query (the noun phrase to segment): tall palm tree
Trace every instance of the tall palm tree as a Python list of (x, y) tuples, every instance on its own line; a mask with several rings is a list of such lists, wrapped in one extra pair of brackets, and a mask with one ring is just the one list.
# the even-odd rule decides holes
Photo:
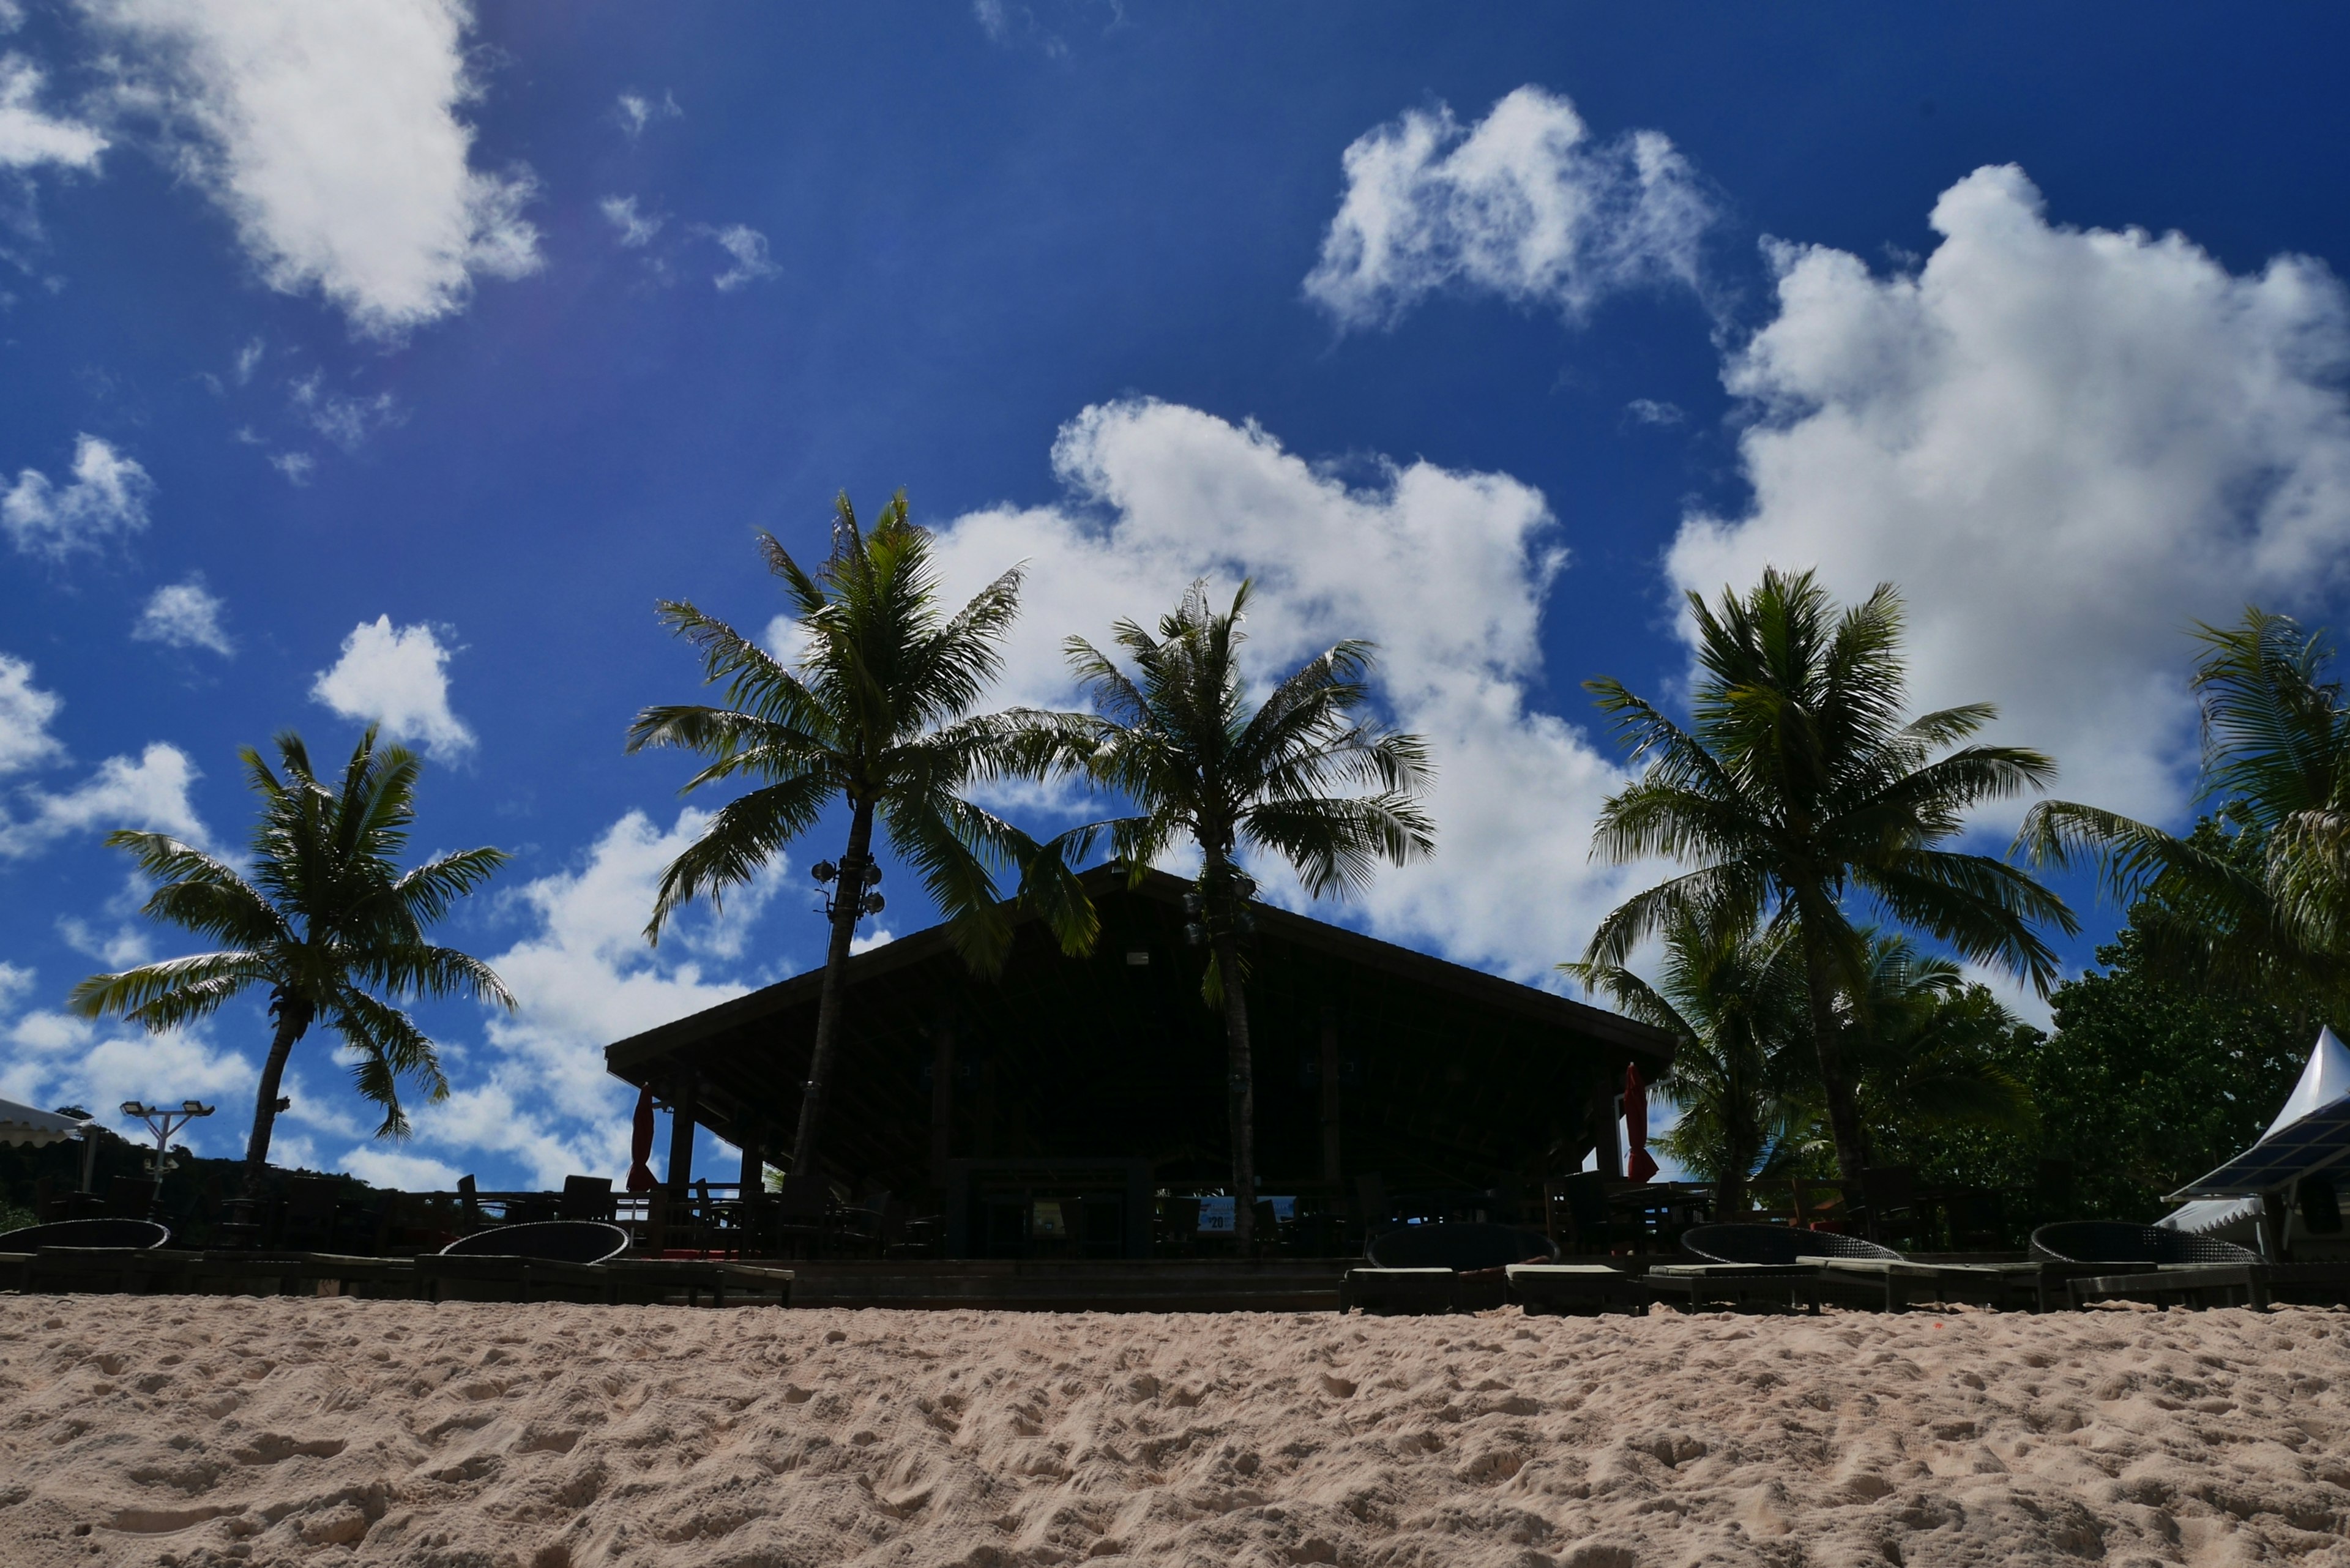
[(1673, 910), (1662, 923), (1663, 955), (1655, 984), (1619, 965), (1571, 962), (1559, 966), (1627, 1015), (1673, 1034), (1678, 1044), (1669, 1071), (1657, 1086), (1681, 1112), (1665, 1144), (1674, 1157), (1716, 1188), (1718, 1213), (1730, 1217), (1748, 1212), (1748, 1182), (1765, 1156), (1787, 1136), (1798, 1107), (1791, 1090), (1788, 1054), (1809, 1035), (1802, 970), (1787, 933), (1762, 934), (1749, 917), (1709, 926), (1696, 912)]
[(1584, 961), (1616, 968), (1681, 911), (1710, 926), (1756, 917), (1794, 941), (1802, 960), (1816, 1061), (1842, 1178), (1855, 1192), (1870, 1156), (1850, 1076), (1841, 1058), (1838, 998), (1864, 971), (1867, 948), (1846, 906), (1860, 893), (1900, 924), (1929, 933), (1966, 958), (2014, 970), (2044, 992), (2055, 976), (2055, 957), (2034, 928), (2078, 929), (2064, 903), (2025, 872), (1999, 858), (1936, 847), (1960, 834), (1971, 809), (2045, 784), (2055, 765), (2037, 751), (1960, 743), (1996, 716), (1988, 703), (1954, 707), (1906, 721), (1900, 599), (1889, 584), (1839, 614), (1813, 575), (1768, 571), (1746, 596), (1726, 589), (1717, 607), (1690, 593), (1700, 670), (1686, 730), (1612, 678), (1586, 682), (1635, 759), (1648, 763), (1643, 776), (1604, 803), (1593, 850), (1621, 863), (1662, 855), (1692, 868), (1627, 900), (1599, 924)]
[(1086, 715), (1030, 715), (1046, 756), (1126, 799), (1133, 812), (1065, 837), (1079, 855), (1100, 831), (1138, 882), (1153, 862), (1188, 840), (1202, 857), (1192, 900), (1195, 939), (1209, 950), (1202, 996), (1223, 1012), (1229, 1055), (1229, 1101), (1238, 1243), (1245, 1252), (1254, 1245), (1253, 1067), (1247, 1005), (1245, 946), (1255, 885), (1241, 863), (1243, 846), (1286, 861), (1310, 896), (1346, 895), (1366, 888), (1379, 861), (1401, 864), (1433, 851), (1434, 827), (1417, 800), (1431, 774), (1423, 742), (1364, 716), (1373, 646), (1343, 640), (1287, 676), (1252, 711), (1238, 655), (1250, 585), (1243, 581), (1225, 612), (1212, 610), (1204, 582), (1196, 582), (1153, 635), (1130, 620), (1116, 624), (1113, 640), (1134, 662), (1133, 676), (1082, 637), (1064, 645), (1095, 711)]
[(811, 574), (769, 534), (758, 539), (768, 569), (781, 580), (802, 641), (795, 670), (689, 601), (661, 601), (660, 618), (702, 653), (705, 683), (725, 687), (725, 705), (649, 706), (629, 727), (627, 748), (682, 747), (710, 759), (684, 785), (686, 793), (740, 779), (756, 786), (719, 808), (699, 837), (664, 870), (646, 936), (655, 942), (672, 914), (699, 896), (717, 904), (840, 801), (849, 808), (847, 841), (836, 870), (814, 1047), (791, 1157), (794, 1174), (816, 1173), (821, 1118), (844, 1016), (842, 981), (858, 921), (880, 908), (873, 840), (877, 820), (938, 904), (965, 960), (983, 973), (1002, 964), (1013, 924), (995, 886), (999, 870), (1018, 867), (1020, 896), (1043, 913), (1069, 952), (1087, 950), (1097, 930), (1093, 909), (1057, 854), (964, 796), (972, 786), (1014, 776), (1022, 769), (1021, 723), (1009, 716), (970, 714), (1001, 666), (1001, 642), (1016, 613), (1022, 570), (1008, 570), (951, 617), (941, 612), (929, 532), (912, 524), (900, 491), (865, 531), (845, 493), (838, 496), (830, 556)]
[(2147, 903), (2140, 923), (2158, 962), (2251, 992), (2350, 996), (2350, 709), (2332, 668), (2332, 641), (2286, 617), (2249, 607), (2241, 623), (2224, 628), (2198, 623), (2194, 632), (2203, 649), (2192, 683), (2200, 708), (2204, 749), (2199, 800), (2214, 809), (2209, 827), (2187, 837), (2097, 807), (2069, 802), (2042, 802), (2028, 815), (2019, 841), (2043, 864), (2097, 863), (2120, 903)]
[(275, 738), (281, 773), (250, 747), (241, 753), (250, 786), (262, 801), (247, 871), (162, 834), (121, 829), (107, 844), (128, 851), (157, 883), (144, 913), (227, 944), (224, 949), (90, 977), (75, 988), (68, 1005), (81, 1016), (121, 1015), (158, 1031), (202, 1019), (249, 988), (265, 987), (274, 1031), (262, 1071), (246, 1156), (246, 1190), (254, 1193), (267, 1158), (286, 1060), (315, 1022), (327, 1023), (349, 1054), (358, 1092), (384, 1110), (378, 1137), (405, 1137), (410, 1125), (398, 1093), (401, 1078), (421, 1086), (428, 1103), (448, 1095), (434, 1044), (394, 1002), (400, 998), (467, 996), (515, 1005), (501, 980), (480, 960), (427, 941), (426, 930), (507, 860), (505, 852), (486, 846), (439, 856), (403, 873), (396, 863), (411, 835), (421, 762), (397, 745), (378, 752), (372, 726), (359, 742), (338, 784), (317, 778), (302, 739), (290, 730)]

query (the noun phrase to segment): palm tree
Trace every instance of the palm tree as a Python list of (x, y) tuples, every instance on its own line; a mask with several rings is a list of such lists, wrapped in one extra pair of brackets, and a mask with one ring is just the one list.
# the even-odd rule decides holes
[(2026, 1130), (2036, 1118), (2027, 1086), (1996, 1062), (1993, 1053), (2021, 1024), (1986, 985), (1967, 982), (1961, 966), (1942, 956), (1924, 953), (1904, 934), (1864, 932), (1867, 958), (1846, 1014), (1846, 1051), (1862, 1102), (1876, 1125), (1926, 1129), (1970, 1126), (2006, 1131)]
[(1434, 828), (1416, 799), (1431, 774), (1423, 742), (1363, 716), (1373, 646), (1344, 640), (1287, 676), (1251, 711), (1238, 654), (1250, 584), (1243, 582), (1226, 612), (1212, 611), (1204, 582), (1196, 582), (1154, 636), (1129, 619), (1114, 627), (1114, 640), (1134, 661), (1134, 676), (1081, 637), (1066, 640), (1069, 661), (1096, 709), (1087, 715), (1028, 715), (1048, 760), (1077, 770), (1132, 805), (1133, 813), (1064, 836), (1079, 855), (1100, 831), (1138, 883), (1152, 863), (1187, 839), (1202, 857), (1191, 905), (1193, 940), (1209, 949), (1202, 997), (1223, 1012), (1229, 1055), (1229, 1096), (1238, 1245), (1246, 1252), (1254, 1243), (1253, 1072), (1246, 995), (1245, 940), (1253, 924), (1248, 903), (1256, 888), (1239, 859), (1243, 846), (1286, 861), (1311, 897), (1365, 889), (1380, 860), (1399, 865), (1432, 851)]
[(1762, 935), (1749, 918), (1711, 927), (1689, 910), (1675, 910), (1664, 920), (1662, 962), (1654, 986), (1626, 968), (1574, 961), (1559, 966), (1625, 1013), (1671, 1033), (1678, 1043), (1670, 1069), (1657, 1086), (1681, 1112), (1664, 1142), (1675, 1158), (1716, 1188), (1718, 1213), (1727, 1218), (1748, 1212), (1748, 1182), (1765, 1156), (1787, 1137), (1797, 1111), (1786, 1060), (1790, 1047), (1807, 1036), (1803, 973), (1786, 933)]
[(1866, 946), (1846, 909), (1849, 894), (1862, 893), (1899, 923), (1927, 932), (1969, 959), (2017, 971), (2044, 993), (2055, 975), (2055, 958), (2034, 927), (2078, 928), (2064, 902), (2023, 871), (1995, 857), (1935, 847), (1960, 834), (1971, 809), (2045, 784), (2055, 766), (2037, 751), (1973, 744), (1950, 751), (1996, 716), (1988, 703), (1940, 710), (1906, 722), (1899, 597), (1888, 584), (1839, 615), (1813, 574), (1769, 570), (1745, 597), (1726, 589), (1717, 607), (1690, 593), (1700, 671), (1686, 730), (1612, 678), (1586, 682), (1645, 774), (1602, 805), (1593, 851), (1620, 863), (1661, 855), (1692, 868), (1628, 899), (1600, 922), (1583, 961), (1621, 968), (1638, 946), (1683, 912), (1708, 927), (1758, 918), (1795, 943), (1803, 967), (1815, 1054), (1842, 1179), (1855, 1193), (1870, 1155), (1850, 1075), (1841, 1059), (1838, 998), (1863, 971)]
[(449, 1093), (434, 1044), (393, 1002), (409, 997), (474, 996), (512, 1009), (513, 1000), (496, 975), (476, 958), (428, 942), (425, 931), (509, 858), (487, 846), (442, 855), (402, 873), (396, 863), (411, 834), (421, 762), (403, 747), (378, 749), (372, 726), (359, 742), (338, 785), (317, 777), (302, 739), (290, 730), (275, 738), (282, 775), (250, 747), (239, 753), (263, 808), (252, 839), (250, 873), (163, 834), (122, 829), (109, 836), (108, 846), (127, 850), (158, 884), (144, 912), (228, 945), (224, 949), (90, 977), (75, 988), (68, 1004), (81, 1016), (122, 1015), (158, 1032), (211, 1015), (233, 996), (264, 986), (274, 1029), (260, 1080), (246, 1156), (246, 1194), (255, 1193), (273, 1136), (283, 1072), (294, 1046), (321, 1020), (341, 1037), (359, 1094), (383, 1109), (378, 1137), (405, 1137), (411, 1127), (397, 1090), (402, 1077), (421, 1086), (429, 1103)]
[(1057, 854), (964, 797), (963, 791), (1020, 772), (1022, 724), (1007, 716), (969, 714), (1001, 666), (1001, 642), (1016, 612), (1022, 571), (1008, 570), (950, 618), (941, 613), (929, 532), (910, 524), (901, 491), (863, 531), (845, 493), (839, 496), (830, 556), (810, 574), (769, 534), (758, 540), (769, 570), (781, 579), (803, 643), (796, 670), (691, 602), (661, 601), (660, 618), (702, 653), (705, 683), (725, 686), (725, 706), (663, 705), (644, 709), (629, 730), (628, 751), (680, 747), (709, 758), (684, 791), (744, 779), (756, 786), (718, 809), (698, 839), (664, 869), (646, 936), (656, 943), (668, 919), (698, 896), (716, 905), (840, 800), (849, 808), (847, 844), (833, 874), (829, 936), (812, 1055), (791, 1158), (795, 1175), (816, 1173), (819, 1129), (844, 1012), (843, 978), (858, 921), (881, 908), (872, 843), (877, 819), (944, 912), (960, 951), (982, 973), (999, 967), (1010, 943), (1012, 918), (996, 893), (995, 872), (1018, 867), (1021, 897), (1043, 913), (1071, 953), (1089, 949), (1097, 926), (1091, 907)]
[(2331, 640), (2288, 618), (2249, 607), (2241, 623), (2223, 628), (2199, 622), (2194, 633), (2205, 649), (2192, 681), (2201, 711), (2204, 753), (2199, 800), (2215, 808), (2204, 828), (2183, 837), (2112, 812), (2071, 802), (2041, 802), (2028, 815), (2019, 840), (2042, 863), (2096, 862), (2119, 902), (2147, 905), (2140, 923), (2157, 962), (2251, 994), (2295, 993), (2338, 999), (2350, 992), (2350, 710), (2332, 670)]

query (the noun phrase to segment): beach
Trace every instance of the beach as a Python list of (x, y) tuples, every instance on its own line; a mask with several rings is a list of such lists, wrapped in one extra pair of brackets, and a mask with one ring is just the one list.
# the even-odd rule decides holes
[(52, 1565), (345, 1563), (571, 1568), (607, 1563), (751, 1568), (830, 1564), (1557, 1564), (1596, 1568), (1715, 1563), (2350, 1563), (2350, 1314), (2317, 1310), (1733, 1316), (1371, 1318), (1326, 1314), (1142, 1315), (430, 1304), (349, 1299), (0, 1297), (0, 1563)]

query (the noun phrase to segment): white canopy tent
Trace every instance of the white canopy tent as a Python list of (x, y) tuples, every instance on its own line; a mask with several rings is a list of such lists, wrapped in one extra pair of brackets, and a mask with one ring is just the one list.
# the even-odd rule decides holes
[(42, 1147), (81, 1137), (87, 1122), (57, 1113), (47, 1111), (0, 1098), (0, 1142), (25, 1147)]
[(2184, 1205), (2158, 1223), (2165, 1228), (2259, 1243), (2262, 1241), (2259, 1221), (2266, 1194), (2289, 1189), (2306, 1178), (2332, 1172), (2350, 1158), (2350, 1051), (2328, 1026), (2322, 1031), (2296, 1085), (2266, 1132), (2253, 1146), (2172, 1195)]

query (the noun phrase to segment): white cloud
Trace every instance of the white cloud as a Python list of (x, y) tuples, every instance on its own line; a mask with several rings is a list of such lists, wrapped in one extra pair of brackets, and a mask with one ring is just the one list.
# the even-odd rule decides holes
[(316, 459), (307, 452), (287, 452), (271, 455), (267, 461), (295, 487), (305, 487), (310, 483), (316, 468)]
[(0, 521), (18, 552), (61, 561), (78, 550), (99, 550), (114, 537), (145, 529), (154, 484), (138, 461), (123, 456), (107, 441), (85, 433), (78, 436), (70, 479), (61, 486), (33, 468), (22, 470), (15, 485), (0, 497)]
[(214, 1047), (201, 1031), (172, 1030), (157, 1034), (118, 1021), (93, 1022), (58, 1012), (34, 1011), (0, 1028), (8, 1048), (0, 1057), (0, 1096), (41, 1106), (76, 1103), (96, 1113), (102, 1123), (136, 1141), (151, 1143), (141, 1124), (121, 1116), (115, 1108), (127, 1100), (174, 1104), (192, 1096), (215, 1105), (217, 1115), (193, 1122), (173, 1139), (199, 1152), (220, 1156), (241, 1149), (250, 1121), (249, 1105), (257, 1068), (244, 1054)]
[(755, 280), (777, 275), (782, 270), (768, 258), (768, 242), (762, 233), (740, 223), (704, 231), (733, 258), (733, 265), (713, 276), (713, 284), (720, 292), (730, 292)]
[(31, 968), (0, 961), (0, 1014), (11, 1011), (31, 988), (36, 978), (36, 972)]
[(67, 916), (57, 919), (57, 929), (68, 947), (104, 964), (109, 971), (118, 971), (147, 962), (152, 955), (151, 940), (146, 929), (128, 922), (120, 923), (110, 931), (101, 930), (78, 917)]
[(1596, 142), (1569, 100), (1527, 85), (1502, 99), (1483, 120), (1464, 130), (1448, 107), (1411, 111), (1359, 137), (1342, 155), (1347, 187), (1305, 291), (1347, 327), (1391, 326), (1427, 295), (1454, 286), (1491, 291), (1521, 305), (1548, 305), (1574, 320), (1612, 292), (1662, 284), (1700, 286), (1700, 247), (1716, 213), (1693, 171), (1664, 134), (1643, 130)]
[(255, 369), (265, 356), (265, 347), (262, 339), (257, 337), (249, 340), (237, 353), (232, 374), (236, 384), (242, 386), (249, 383)]
[(1001, 42), (1008, 36), (1010, 22), (1003, 0), (973, 0), (973, 14), (991, 41)]
[(667, 219), (661, 214), (643, 214), (639, 212), (638, 198), (631, 196), (608, 196), (599, 202), (599, 211), (618, 232), (618, 243), (625, 247), (639, 248), (649, 244), (665, 224)]
[(1544, 978), (1630, 883), (1630, 873), (1589, 863), (1589, 829), (1598, 804), (1621, 776), (1578, 729), (1528, 706), (1544, 679), (1538, 633), (1544, 597), (1565, 561), (1543, 496), (1507, 476), (1451, 472), (1423, 462), (1385, 467), (1376, 484), (1355, 489), (1284, 451), (1271, 435), (1177, 405), (1135, 400), (1089, 408), (1062, 430), (1055, 465), (1071, 492), (1067, 506), (966, 514), (943, 530), (939, 556), (954, 591), (967, 594), (1018, 559), (1032, 564), (1023, 615), (1010, 641), (1004, 698), (1059, 706), (1069, 699), (1060, 640), (1073, 631), (1104, 642), (1116, 618), (1153, 622), (1197, 576), (1211, 576), (1221, 597), (1245, 573), (1257, 579), (1246, 659), (1255, 676), (1269, 680), (1344, 636), (1378, 641), (1378, 680), (1401, 724), (1427, 737), (1440, 770), (1430, 801), (1440, 840), (1432, 861), (1381, 873), (1363, 911), (1378, 930), (1527, 979)]
[(1631, 400), (1627, 406), (1627, 412), (1636, 422), (1655, 426), (1672, 426), (1684, 422), (1685, 411), (1674, 402), (1643, 398)]
[(687, 809), (667, 831), (633, 811), (608, 828), (577, 867), (534, 880), (507, 897), (535, 915), (535, 932), (489, 961), (516, 997), (517, 1012), (490, 1018), (487, 1050), (470, 1051), (450, 1101), (417, 1112), (418, 1144), (459, 1159), (465, 1151), (502, 1153), (525, 1167), (534, 1180), (553, 1186), (567, 1172), (625, 1171), (632, 1092), (604, 1071), (601, 1051), (608, 1044), (743, 994), (743, 982), (705, 974), (702, 959), (739, 959), (750, 926), (777, 887), (785, 867), (779, 859), (759, 881), (730, 897), (721, 916), (694, 913), (652, 950), (641, 936), (660, 873), (703, 830), (708, 815)]
[(887, 928), (876, 926), (868, 932), (862, 932), (851, 938), (851, 955), (859, 954), (889, 944), (896, 940), (896, 934)]
[[(334, 1168), (376, 1187), (411, 1192), (453, 1190), (461, 1173), (456, 1168), (439, 1160), (403, 1151), (399, 1146), (371, 1141), (356, 1145), (333, 1162)], [(280, 1150), (277, 1163), (287, 1163)]]
[(2341, 285), (2317, 261), (2284, 255), (2255, 275), (2235, 275), (2183, 237), (2054, 226), (2022, 171), (1982, 168), (1943, 193), (1930, 220), (1942, 239), (1918, 271), (1875, 276), (1858, 257), (1825, 247), (1776, 246), (1778, 316), (1728, 362), (1725, 380), (1755, 416), (1741, 441), (1754, 500), (1742, 516), (1687, 518), (1668, 562), (1673, 582), (1709, 594), (1753, 581), (1764, 565), (1819, 568), (1827, 586), (1848, 599), (1890, 579), (1909, 603), (1914, 698), (1924, 706), (1988, 699), (2002, 707), (2001, 739), (2053, 752), (2064, 769), (2060, 794), (2158, 818), (2176, 818), (2192, 779), (2195, 715), (2187, 688), (2189, 619), (2233, 620), (2248, 600), (2282, 609), (2317, 608), (2341, 584), (2350, 535), (2350, 410), (2340, 389), (2350, 366), (2350, 314)]
[(108, 141), (92, 126), (47, 115), (36, 106), (45, 75), (32, 61), (16, 53), (0, 55), (0, 169), (22, 170), (47, 164), (83, 170), (94, 168)]
[(125, 755), (109, 758), (82, 784), (58, 794), (35, 789), (24, 792), (31, 814), (21, 821), (0, 816), (0, 857), (23, 857), (38, 852), (58, 838), (77, 832), (137, 828), (164, 833), (198, 846), (210, 845), (210, 836), (189, 799), (189, 790), (200, 774), (187, 755), (171, 743), (152, 742), (135, 762)]
[(663, 119), (681, 118), (683, 113), (672, 93), (665, 91), (658, 103), (644, 93), (629, 90), (619, 94), (613, 115), (630, 140), (636, 140), (651, 122)]
[(204, 587), (200, 577), (158, 588), (150, 598), (131, 635), (135, 639), (155, 641), (174, 648), (203, 648), (225, 657), (233, 656), (234, 647), (220, 623), (225, 605)]
[(35, 670), (28, 662), (0, 653), (0, 774), (21, 771), (63, 755), (63, 747), (47, 731), (47, 726), (63, 706), (61, 699), (31, 684)]
[(180, 167), (227, 213), (267, 283), (285, 293), (317, 287), (365, 336), (390, 339), (463, 308), (477, 276), (519, 277), (541, 266), (537, 230), (520, 214), (536, 189), (526, 170), (490, 174), (471, 165), (474, 130), (460, 112), (481, 94), (465, 56), (472, 10), (463, 0), (365, 5), (275, 5), (265, 0), (81, 0), (85, 13), (123, 46), (121, 97), (128, 107), (152, 111), (168, 129)]
[(421, 624), (395, 628), (387, 614), (372, 623), (361, 623), (345, 639), (338, 663), (317, 676), (311, 696), (344, 717), (379, 723), (389, 740), (420, 739), (435, 756), (454, 757), (473, 748), (474, 735), (450, 708), (446, 666), (453, 649), (442, 647), (432, 627)]
[(369, 398), (322, 391), (322, 374), (315, 371), (293, 383), (291, 397), (297, 413), (315, 430), (347, 452), (354, 452), (372, 431), (401, 421), (392, 395), (385, 391)]

